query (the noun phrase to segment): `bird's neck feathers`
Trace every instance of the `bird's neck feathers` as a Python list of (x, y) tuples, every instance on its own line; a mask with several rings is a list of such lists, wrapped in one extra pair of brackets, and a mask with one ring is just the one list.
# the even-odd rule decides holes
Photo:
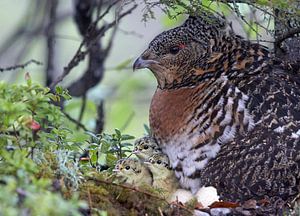
[[(272, 59), (270, 53), (267, 48), (259, 44), (254, 44), (244, 40), (238, 36), (228, 36), (224, 35), (220, 38), (216, 38), (210, 39), (210, 46), (206, 56), (202, 57), (194, 64), (196, 65), (192, 70), (190, 74), (192, 74), (194, 84), (196, 85), (202, 82), (210, 81), (212, 78), (216, 79), (222, 76), (226, 76), (230, 79), (239, 78), (245, 78), (259, 74), (264, 73), (270, 67)], [(190, 84), (192, 81), (187, 79)]]
[(206, 65), (201, 65), (201, 67), (215, 68), (217, 76), (225, 75), (230, 78), (241, 77), (263, 73), (266, 68), (270, 65), (271, 59), (271, 55), (267, 48), (261, 45), (256, 43), (252, 43), (243, 39), (239, 36), (235, 35), (227, 35), (225, 34), (220, 37), (215, 38), (210, 40), (211, 47), (209, 51), (211, 53)]
[(202, 82), (210, 81), (213, 77), (215, 79), (221, 76), (227, 76), (229, 79), (239, 77), (248, 77), (259, 73), (263, 73), (270, 67), (272, 59), (271, 55), (267, 48), (257, 43), (252, 43), (235, 34), (228, 26), (224, 20), (220, 17), (216, 17), (209, 12), (204, 11), (198, 16), (190, 16), (182, 26), (186, 30), (188, 35), (192, 38), (195, 43), (201, 44), (198, 51), (199, 57), (192, 62), (193, 67), (188, 69), (189, 72), (181, 79), (180, 83), (176, 83), (173, 88), (187, 87), (194, 86)]
[[(177, 78), (172, 77), (172, 79), (168, 80), (168, 76), (157, 77), (158, 83), (158, 88), (163, 89), (174, 89), (195, 87), (201, 83), (209, 82), (223, 76), (227, 76), (229, 80), (237, 78), (246, 79), (249, 77), (264, 73), (271, 67), (273, 61), (271, 54), (266, 47), (243, 40), (241, 37), (234, 35), (229, 36), (224, 34), (214, 38), (208, 39), (210, 45), (204, 55), (200, 55), (198, 59), (191, 63), (192, 67), (186, 70), (189, 71), (182, 76)], [(185, 71), (185, 68), (181, 69)]]

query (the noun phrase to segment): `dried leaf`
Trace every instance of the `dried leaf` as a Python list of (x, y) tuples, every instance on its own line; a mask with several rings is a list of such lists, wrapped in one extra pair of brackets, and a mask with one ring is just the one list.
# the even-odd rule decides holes
[(213, 208), (235, 208), (240, 206), (240, 204), (232, 202), (222, 201), (217, 201), (213, 203), (208, 207)]
[(195, 205), (195, 209), (204, 209), (205, 208), (202, 204), (201, 202), (197, 202)]

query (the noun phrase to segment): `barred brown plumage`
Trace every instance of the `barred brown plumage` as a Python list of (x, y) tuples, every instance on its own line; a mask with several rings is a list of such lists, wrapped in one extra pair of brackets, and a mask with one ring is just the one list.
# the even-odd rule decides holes
[(195, 192), (202, 186), (215, 186), (222, 197), (234, 201), (279, 196), (288, 201), (292, 200), (300, 191), (300, 75), (287, 70), (279, 61), (274, 59), (266, 47), (247, 41), (231, 32), (227, 31), (221, 19), (205, 14), (197, 17), (191, 15), (183, 25), (159, 34), (134, 64), (134, 68), (149, 68), (155, 76), (158, 82), (158, 87), (153, 97), (150, 109), (150, 124), (153, 136), (159, 144), (163, 152), (168, 155), (172, 166), (183, 187), (188, 188)]

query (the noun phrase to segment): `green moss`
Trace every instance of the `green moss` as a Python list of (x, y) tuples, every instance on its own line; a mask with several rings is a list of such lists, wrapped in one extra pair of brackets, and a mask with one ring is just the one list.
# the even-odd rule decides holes
[(153, 193), (153, 189), (147, 188), (131, 188), (131, 186), (125, 185), (119, 185), (111, 182), (102, 178), (105, 176), (98, 175), (93, 177), (94, 180), (89, 180), (81, 185), (79, 189), (80, 191), (80, 198), (88, 201), (90, 207), (98, 209), (106, 210), (108, 213), (108, 215), (146, 215), (144, 214), (153, 215), (159, 215), (159, 209), (164, 209), (168, 207), (168, 203), (161, 198), (155, 193)]

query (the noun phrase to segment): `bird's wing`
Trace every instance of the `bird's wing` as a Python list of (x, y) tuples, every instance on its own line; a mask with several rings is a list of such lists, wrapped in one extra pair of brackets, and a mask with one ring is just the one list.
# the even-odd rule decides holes
[[(300, 177), (300, 80), (299, 75), (288, 73), (279, 69), (274, 69), (266, 76), (257, 76), (246, 83), (246, 81), (234, 83), (239, 87), (239, 89), (249, 96), (248, 108), (255, 121), (255, 126), (251, 131), (243, 135), (239, 135), (230, 143), (223, 146), (217, 157), (210, 161), (207, 167), (202, 172), (201, 180), (204, 185), (212, 185), (216, 187), (221, 195), (226, 199), (237, 200), (246, 200), (253, 197), (278, 196), (285, 200), (291, 199), (299, 193)], [(243, 197), (238, 196), (243, 193)]]

